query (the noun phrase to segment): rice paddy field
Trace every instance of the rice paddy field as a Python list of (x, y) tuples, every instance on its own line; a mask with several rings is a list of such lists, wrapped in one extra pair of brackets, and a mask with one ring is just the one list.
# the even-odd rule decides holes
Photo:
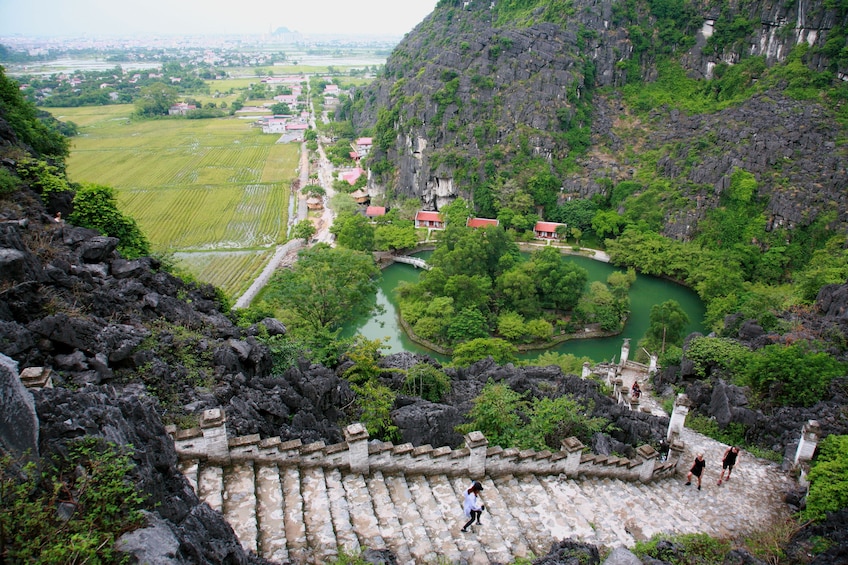
[(264, 134), (248, 120), (235, 117), (196, 120), (172, 119), (137, 121), (129, 119), (134, 109), (132, 105), (50, 109), (58, 119), (76, 122), (81, 134), (73, 139), (67, 171), (73, 182), (103, 184), (115, 188), (120, 208), (137, 221), (156, 252), (172, 254), (180, 266), (201, 280), (219, 286), (229, 297), (236, 298), (247, 288), (273, 253), (274, 246), (286, 240), (290, 186), (297, 173), (300, 144), (276, 144), (279, 135)]

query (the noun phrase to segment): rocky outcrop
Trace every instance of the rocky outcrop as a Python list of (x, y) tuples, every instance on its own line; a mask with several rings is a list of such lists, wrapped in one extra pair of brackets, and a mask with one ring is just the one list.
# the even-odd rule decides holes
[[(689, 239), (708, 210), (717, 207), (736, 167), (754, 174), (760, 185), (758, 196), (767, 203), (768, 229), (807, 226), (822, 214), (836, 212), (839, 225), (848, 225), (848, 204), (842, 189), (848, 182), (836, 119), (817, 102), (793, 100), (776, 90), (715, 113), (690, 115), (663, 107), (655, 111), (648, 122), (634, 120), (617, 94), (592, 95), (595, 87), (616, 87), (625, 84), (628, 65), (640, 69), (644, 80), (656, 78), (655, 60), (633, 46), (637, 41), (627, 33), (629, 23), (613, 1), (576, 2), (572, 13), (556, 23), (541, 21), (549, 15), (541, 8), (520, 23), (503, 21), (489, 2), (444, 2), (400, 43), (387, 62), (385, 74), (355, 96), (365, 103), (352, 117), (356, 127), (377, 129), (369, 193), (418, 198), (425, 209), (438, 209), (460, 196), (486, 206), (475, 190), (491, 182), (495, 172), (510, 171), (513, 159), (543, 158), (567, 195), (584, 199), (608, 192), (610, 184), (632, 179), (642, 164), (623, 148), (637, 146), (662, 153), (656, 171), (681, 196), (674, 210), (665, 210), (664, 234), (677, 239)], [(813, 46), (803, 62), (819, 72), (831, 68), (822, 45), (846, 26), (845, 15), (818, 2), (781, 3), (762, 1), (721, 9), (698, 6), (682, 34), (694, 44), (679, 60), (693, 77), (708, 78), (717, 64), (733, 64), (748, 56), (763, 56), (768, 65), (785, 61), (790, 50), (798, 44)], [(558, 165), (579, 149), (567, 135), (579, 126), (592, 124), (591, 148), (565, 174)], [(716, 30), (735, 20), (750, 22), (750, 35), (732, 41), (707, 41)], [(655, 24), (646, 5), (639, 21), (646, 29)], [(526, 184), (519, 168), (506, 174)]]
[(7, 356), (0, 354), (0, 453), (10, 453), (17, 459), (36, 458), (39, 453), (38, 448), (39, 424), (32, 395), (25, 389), (18, 377), (18, 366), (16, 362)]

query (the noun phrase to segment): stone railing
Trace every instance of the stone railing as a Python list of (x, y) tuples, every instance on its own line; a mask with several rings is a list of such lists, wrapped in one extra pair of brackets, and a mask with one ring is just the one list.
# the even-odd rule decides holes
[(575, 437), (564, 440), (560, 451), (555, 452), (489, 447), (485, 436), (477, 430), (466, 435), (464, 447), (457, 449), (446, 447), (433, 448), (429, 445), (414, 447), (410, 444), (395, 445), (389, 442), (369, 441), (368, 431), (359, 422), (345, 428), (345, 442), (329, 445), (319, 442), (304, 445), (299, 439), (284, 442), (277, 438), (260, 439), (258, 434), (227, 439), (225, 419), (221, 409), (213, 409), (203, 412), (199, 428), (179, 431), (172, 427), (167, 430), (174, 440), (179, 459), (190, 465), (201, 460), (223, 466), (231, 463), (248, 462), (275, 464), (281, 467), (314, 467), (347, 469), (355, 473), (368, 474), (376, 471), (414, 475), (442, 474), (475, 478), (513, 474), (562, 475), (569, 477), (607, 477), (646, 482), (673, 475), (682, 452), (682, 446), (673, 445), (667, 460), (662, 461), (658, 452), (648, 445), (638, 447), (636, 459), (584, 454), (584, 445)]

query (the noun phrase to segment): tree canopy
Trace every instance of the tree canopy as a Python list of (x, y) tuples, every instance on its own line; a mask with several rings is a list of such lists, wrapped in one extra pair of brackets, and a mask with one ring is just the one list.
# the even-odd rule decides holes
[(313, 331), (333, 330), (356, 315), (368, 313), (372, 310), (380, 272), (371, 255), (346, 248), (332, 248), (325, 244), (318, 244), (311, 248), (300, 252), (299, 259), (292, 268), (278, 270), (269, 283), (265, 300), (282, 310), (282, 319), (290, 324)]

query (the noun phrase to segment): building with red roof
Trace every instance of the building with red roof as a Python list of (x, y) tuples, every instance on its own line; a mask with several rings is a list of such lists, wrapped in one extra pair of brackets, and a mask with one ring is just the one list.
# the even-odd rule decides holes
[(381, 206), (368, 206), (365, 212), (365, 216), (370, 219), (375, 219), (373, 218), (384, 216), (386, 213), (386, 208)]
[(444, 229), (445, 225), (441, 214), (435, 211), (418, 211), (414, 219), (415, 227), (419, 227), (435, 229)]
[(468, 218), (466, 224), (467, 227), (476, 228), (491, 227), (495, 227), (499, 225), (499, 220), (493, 219), (475, 217), (473, 218)]
[(567, 225), (568, 224), (540, 221), (538, 221), (534, 227), (534, 233), (536, 238), (545, 239), (560, 239), (560, 236), (556, 232), (558, 227)]

